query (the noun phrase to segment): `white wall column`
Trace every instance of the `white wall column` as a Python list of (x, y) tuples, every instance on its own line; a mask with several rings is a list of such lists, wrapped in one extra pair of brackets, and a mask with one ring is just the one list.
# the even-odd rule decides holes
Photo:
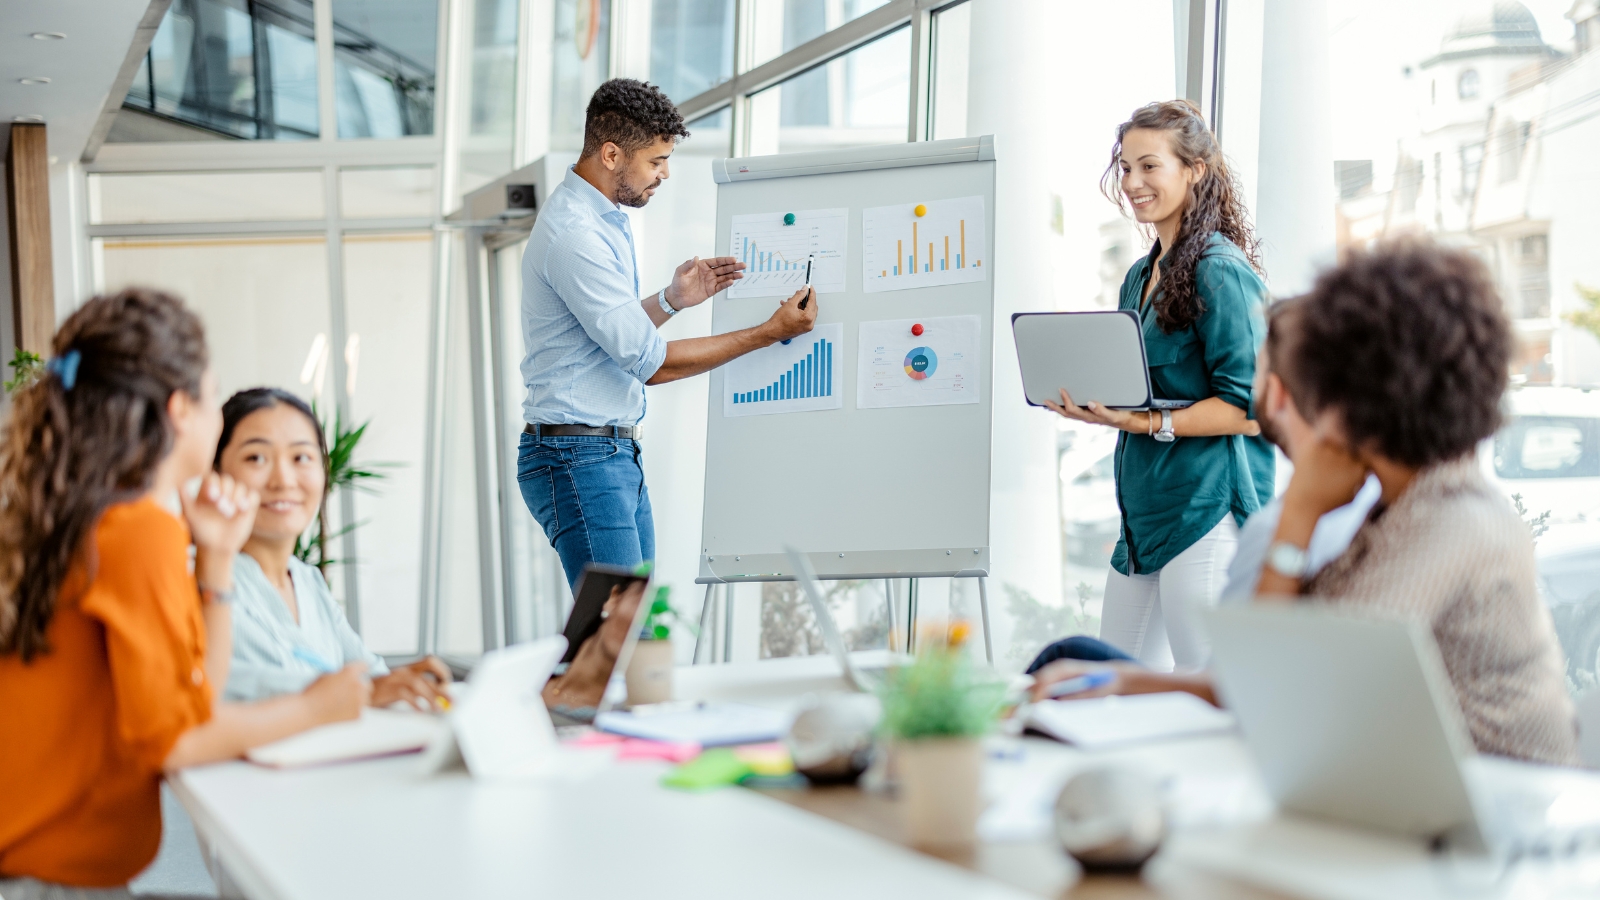
[(1260, 124), (1256, 218), (1270, 290), (1278, 297), (1307, 291), (1318, 269), (1334, 263), (1335, 256), (1334, 178), (1332, 158), (1327, 0), (1265, 0), (1261, 45)]
[(991, 540), (993, 568), (990, 589), (996, 660), (1005, 668), (1011, 633), (1010, 617), (1006, 614), (1006, 584), (1026, 591), (1045, 604), (1061, 602), (1061, 548), (1054, 417), (1022, 402), (1022, 386), (1009, 322), (1011, 313), (1050, 307), (1052, 280), (1051, 193), (1039, 176), (1052, 148), (1062, 146), (1071, 119), (1045, 101), (1046, 87), (1059, 79), (1059, 35), (1074, 33), (1069, 20), (1073, 5), (1047, 0), (973, 0), (969, 93), (968, 135), (995, 134), (998, 161), (995, 220), (996, 265), (994, 273), (993, 458), (991, 474)]

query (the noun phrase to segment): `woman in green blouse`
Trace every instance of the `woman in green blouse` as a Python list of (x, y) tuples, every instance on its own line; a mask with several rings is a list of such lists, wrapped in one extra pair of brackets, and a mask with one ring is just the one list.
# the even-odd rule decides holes
[(1155, 668), (1203, 666), (1209, 651), (1198, 621), (1199, 609), (1217, 602), (1237, 541), (1238, 525), (1272, 497), (1274, 457), (1250, 411), (1257, 351), (1264, 336), (1265, 285), (1259, 275), (1257, 245), (1236, 185), (1214, 137), (1197, 108), (1186, 100), (1144, 106), (1121, 126), (1102, 188), (1122, 210), (1125, 199), (1137, 222), (1153, 227), (1157, 239), (1148, 256), (1132, 265), (1121, 287), (1119, 309), (1136, 312), (1142, 320), (1152, 389), (1157, 397), (1196, 400), (1192, 406), (1167, 413), (1110, 409), (1088, 397), (1080, 405), (1063, 390), (1054, 411), (1067, 418), (1120, 429), (1114, 471), (1123, 526), (1105, 589), (1101, 639)]

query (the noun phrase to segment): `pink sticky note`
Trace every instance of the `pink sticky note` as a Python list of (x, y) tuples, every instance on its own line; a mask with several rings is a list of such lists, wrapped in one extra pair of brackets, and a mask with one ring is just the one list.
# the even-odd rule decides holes
[(698, 756), (702, 747), (696, 743), (682, 743), (662, 742), (639, 739), (626, 739), (619, 745), (617, 756), (618, 760), (633, 759), (651, 759), (662, 760), (674, 763), (682, 763)]
[(622, 736), (591, 730), (565, 742), (567, 746), (580, 747), (595, 747), (612, 746), (624, 743), (627, 739)]

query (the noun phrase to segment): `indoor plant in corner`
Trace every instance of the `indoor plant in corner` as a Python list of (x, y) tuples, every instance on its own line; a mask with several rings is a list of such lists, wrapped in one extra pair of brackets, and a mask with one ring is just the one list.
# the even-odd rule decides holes
[(977, 819), (981, 809), (980, 784), (983, 756), (981, 738), (996, 722), (1003, 695), (1003, 684), (986, 671), (975, 667), (963, 647), (971, 627), (958, 620), (940, 633), (925, 634), (914, 661), (891, 670), (882, 691), (884, 733), (889, 741), (909, 840), (916, 846), (934, 849), (961, 849), (975, 844)]

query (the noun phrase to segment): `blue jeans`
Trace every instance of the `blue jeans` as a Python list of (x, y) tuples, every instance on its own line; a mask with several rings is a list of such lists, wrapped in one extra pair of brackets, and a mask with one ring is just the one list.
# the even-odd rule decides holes
[(1056, 641), (1045, 647), (1027, 667), (1026, 674), (1033, 674), (1045, 665), (1060, 659), (1070, 659), (1088, 661), (1134, 661), (1132, 657), (1110, 644), (1099, 639), (1083, 635), (1077, 635)]
[(546, 436), (538, 440), (526, 432), (520, 436), (517, 471), (519, 487), (528, 508), (559, 555), (570, 586), (575, 587), (586, 563), (592, 562), (631, 567), (654, 558), (655, 548), (652, 510), (642, 468), (637, 441), (595, 436)]

